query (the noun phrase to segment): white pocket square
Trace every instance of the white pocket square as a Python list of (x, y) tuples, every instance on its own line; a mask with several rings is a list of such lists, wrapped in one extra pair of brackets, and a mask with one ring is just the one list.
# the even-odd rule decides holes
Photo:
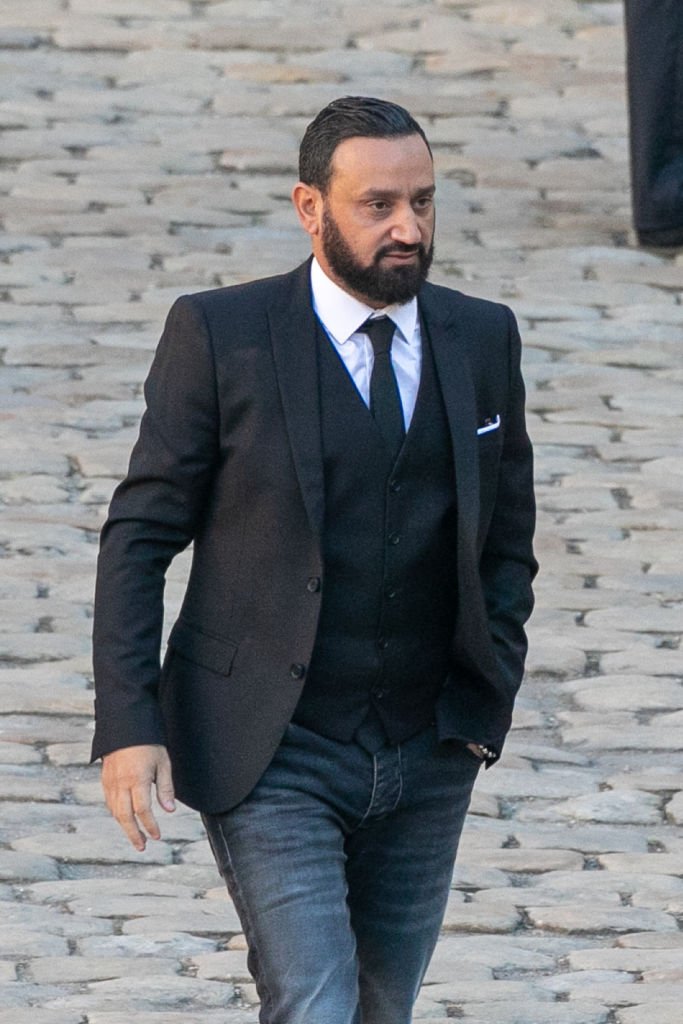
[(494, 418), (487, 418), (482, 426), (477, 428), (476, 435), (482, 435), (498, 429), (502, 423), (499, 414)]

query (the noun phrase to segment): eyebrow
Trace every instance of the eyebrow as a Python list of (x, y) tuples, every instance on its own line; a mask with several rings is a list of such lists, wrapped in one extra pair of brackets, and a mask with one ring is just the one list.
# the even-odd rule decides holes
[[(402, 190), (382, 189), (369, 188), (358, 197), (361, 199), (391, 199), (400, 198), (403, 194)], [(433, 195), (436, 190), (436, 185), (428, 185), (414, 190), (411, 194), (411, 198), (427, 195)]]

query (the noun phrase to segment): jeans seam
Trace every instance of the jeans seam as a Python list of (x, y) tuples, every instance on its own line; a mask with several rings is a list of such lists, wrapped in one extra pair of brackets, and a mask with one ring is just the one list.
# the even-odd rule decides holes
[(361, 828), (371, 812), (376, 793), (378, 780), (377, 758), (376, 755), (372, 755), (373, 761), (373, 777), (372, 790), (369, 802), (365, 812), (355, 827), (352, 831), (355, 831)]
[[(374, 801), (377, 793), (378, 777), (377, 755), (373, 755), (373, 778), (372, 791), (368, 805), (365, 812), (360, 820), (352, 831), (353, 832), (361, 828), (371, 814)], [(401, 748), (400, 744), (397, 744), (398, 774), (398, 792), (395, 800), (392, 806), (386, 810), (382, 816), (393, 812), (399, 804), (402, 795), (403, 787), (403, 777)]]
[(392, 808), (391, 807), (392, 812), (395, 810), (399, 803), (401, 798), (404, 784), (402, 758), (401, 745), (397, 744), (397, 753), (398, 769), (399, 781), (397, 797)]
[[(216, 827), (219, 831), (226, 859), (226, 867), (235, 892), (233, 899), (240, 918), (244, 926), (248, 945), (255, 952), (257, 961), (259, 960), (257, 943), (251, 941), (255, 933), (252, 925), (251, 916), (246, 902), (243, 897), (228, 844), (220, 820), (214, 818)], [(271, 1006), (273, 1002), (273, 997), (264, 979), (264, 972), (260, 970), (257, 988), (262, 990)], [(263, 1005), (263, 999), (261, 999), (263, 1009), (268, 1010)], [(213, 845), (210, 837), (210, 844)]]

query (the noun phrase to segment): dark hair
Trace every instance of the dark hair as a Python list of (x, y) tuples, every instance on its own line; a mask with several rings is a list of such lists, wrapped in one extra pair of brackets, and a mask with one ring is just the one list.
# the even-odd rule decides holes
[(333, 154), (339, 144), (346, 139), (356, 137), (389, 138), (419, 134), (424, 141), (431, 156), (431, 149), (422, 128), (406, 109), (392, 102), (371, 97), (346, 96), (335, 100), (322, 109), (308, 126), (301, 143), (299, 154), (299, 177), (303, 183), (317, 187), (321, 192), (325, 192), (331, 178)]

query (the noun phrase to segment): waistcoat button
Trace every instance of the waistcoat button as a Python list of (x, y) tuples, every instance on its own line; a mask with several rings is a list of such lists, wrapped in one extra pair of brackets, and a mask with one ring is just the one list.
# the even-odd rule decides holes
[(321, 587), (321, 581), (319, 577), (311, 577), (307, 582), (307, 591), (310, 593), (315, 593), (320, 591)]
[(394, 532), (389, 535), (388, 540), (390, 544), (394, 546), (399, 544), (400, 538), (399, 534)]
[(290, 667), (290, 675), (292, 679), (298, 680), (303, 678), (305, 674), (306, 670), (306, 665), (299, 663), (293, 663)]

